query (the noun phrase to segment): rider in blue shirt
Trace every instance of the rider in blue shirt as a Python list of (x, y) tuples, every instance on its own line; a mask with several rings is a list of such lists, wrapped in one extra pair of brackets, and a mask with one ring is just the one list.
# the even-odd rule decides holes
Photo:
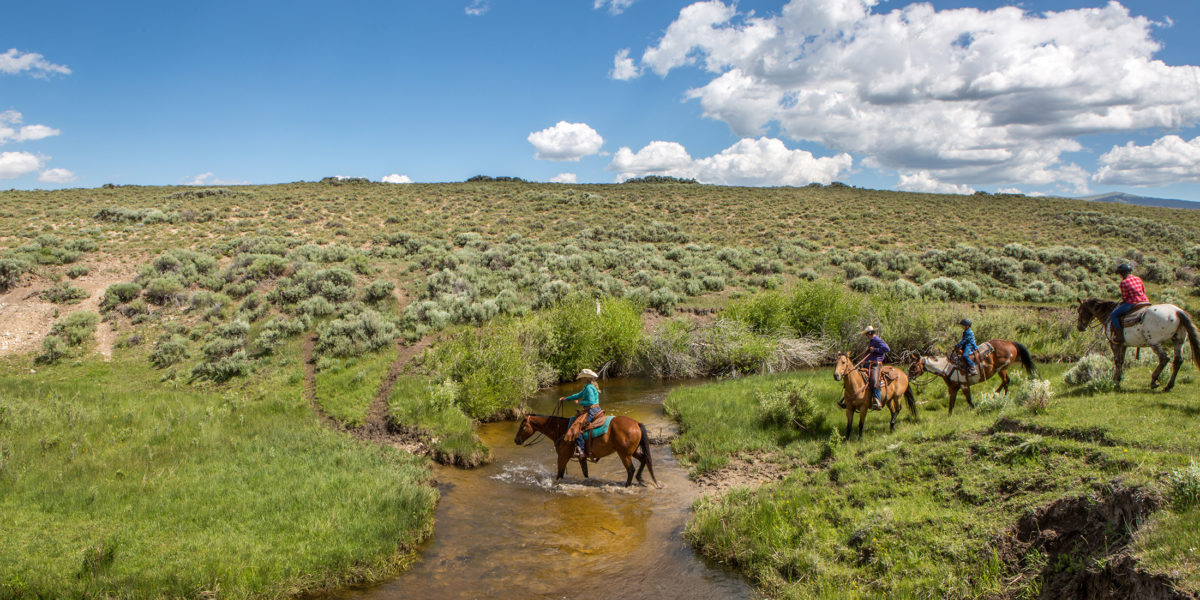
[[(577, 375), (577, 379), (586, 379), (588, 382), (582, 390), (570, 396), (559, 398), (559, 402), (568, 401), (574, 401), (581, 409), (585, 408), (586, 412), (581, 411), (574, 419), (584, 419), (583, 423), (584, 427), (593, 420), (600, 411), (599, 402), (599, 392), (596, 382), (599, 376), (590, 369), (584, 369)], [(579, 434), (575, 439), (576, 449), (575, 457), (579, 458), (585, 456), (585, 438), (582, 427)]]
[(954, 348), (961, 349), (963, 358), (968, 367), (968, 374), (976, 374), (977, 368), (970, 356), (977, 350), (977, 346), (974, 334), (971, 328), (972, 324), (971, 320), (964, 318), (959, 323), (963, 328), (963, 336)]
[(882, 409), (880, 383), (880, 375), (882, 366), (886, 353), (890, 351), (890, 347), (883, 341), (872, 326), (868, 326), (861, 333), (869, 338), (869, 347), (866, 359), (869, 369), (869, 382), (873, 395), (872, 410), (878, 410)]

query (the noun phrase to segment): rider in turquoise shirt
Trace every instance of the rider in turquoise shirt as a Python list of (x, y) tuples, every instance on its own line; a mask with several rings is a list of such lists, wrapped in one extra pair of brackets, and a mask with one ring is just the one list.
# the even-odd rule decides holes
[[(584, 369), (578, 374), (577, 379), (585, 379), (589, 381), (582, 390), (572, 395), (565, 397), (560, 397), (559, 401), (574, 401), (581, 409), (586, 409), (586, 413), (580, 413), (575, 419), (584, 419), (584, 425), (592, 421), (600, 411), (599, 402), (599, 391), (596, 383), (598, 376), (595, 372), (589, 369)], [(585, 437), (582, 433), (575, 438), (576, 450), (576, 457), (583, 457), (585, 453)]]

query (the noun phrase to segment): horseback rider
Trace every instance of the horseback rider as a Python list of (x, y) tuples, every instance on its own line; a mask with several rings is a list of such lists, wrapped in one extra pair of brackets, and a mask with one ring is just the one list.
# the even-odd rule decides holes
[(977, 373), (977, 368), (970, 356), (977, 350), (977, 346), (974, 334), (971, 328), (973, 323), (970, 319), (964, 318), (959, 323), (963, 328), (962, 338), (956, 343), (955, 348), (960, 350), (962, 357), (968, 368), (968, 376), (973, 375)]
[(861, 333), (869, 338), (869, 346), (865, 358), (869, 368), (869, 385), (872, 389), (873, 397), (871, 410), (882, 410), (880, 380), (882, 366), (886, 353), (890, 351), (890, 347), (879, 336), (873, 326), (868, 325)]
[(580, 434), (575, 439), (575, 458), (583, 458), (585, 454), (585, 437), (582, 433), (586, 428), (587, 424), (591, 422), (601, 410), (599, 404), (599, 390), (597, 385), (598, 375), (590, 369), (583, 369), (577, 376), (577, 380), (586, 378), (587, 382), (582, 390), (570, 396), (558, 398), (560, 403), (566, 400), (574, 401), (581, 409), (573, 419), (572, 425), (579, 419), (584, 419), (579, 428)]
[(1114, 342), (1123, 343), (1124, 339), (1123, 330), (1120, 318), (1134, 309), (1135, 305), (1149, 302), (1145, 290), (1143, 281), (1137, 276), (1132, 274), (1133, 268), (1127, 263), (1123, 263), (1116, 268), (1116, 273), (1123, 277), (1120, 283), (1121, 303), (1110, 313), (1110, 333)]

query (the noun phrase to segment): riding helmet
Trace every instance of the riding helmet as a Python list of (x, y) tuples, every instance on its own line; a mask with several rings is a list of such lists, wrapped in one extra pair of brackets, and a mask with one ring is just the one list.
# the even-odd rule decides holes
[(959, 324), (965, 326), (970, 327), (972, 326), (972, 322), (969, 318), (965, 318), (961, 320), (960, 320)]
[(1133, 270), (1130, 264), (1126, 263), (1121, 263), (1116, 269), (1117, 274), (1127, 274), (1132, 273)]

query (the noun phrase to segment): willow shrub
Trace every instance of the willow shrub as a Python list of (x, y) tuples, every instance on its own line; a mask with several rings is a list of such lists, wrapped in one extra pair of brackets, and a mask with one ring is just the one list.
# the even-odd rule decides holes
[(548, 346), (551, 335), (548, 327), (536, 318), (506, 319), (502, 318), (483, 328), (466, 328), (447, 342), (440, 344), (432, 351), (431, 364), (435, 371), (459, 383), (456, 402), (468, 416), (479, 419), (487, 419), (515, 408), (521, 400), (535, 392), (543, 381), (541, 360), (537, 349)]
[(547, 361), (562, 380), (572, 379), (583, 367), (598, 370), (606, 363), (612, 362), (616, 372), (625, 372), (636, 362), (645, 342), (641, 317), (642, 309), (640, 303), (627, 299), (609, 298), (597, 300), (583, 296), (574, 296), (556, 305), (545, 317), (549, 324), (552, 338)]

